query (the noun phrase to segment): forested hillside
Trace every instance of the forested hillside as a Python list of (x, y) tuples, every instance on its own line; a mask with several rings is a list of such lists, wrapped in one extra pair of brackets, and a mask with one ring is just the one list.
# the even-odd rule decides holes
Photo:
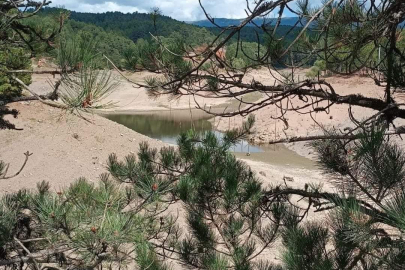
[(73, 20), (69, 20), (66, 26), (65, 25), (64, 33), (71, 36), (74, 35), (80, 36), (83, 38), (94, 40), (96, 44), (98, 52), (106, 55), (115, 62), (118, 66), (122, 67), (124, 64), (124, 53), (127, 51), (132, 49), (136, 46), (133, 41), (119, 33), (112, 31), (107, 31), (100, 27), (91, 24), (80, 22)]
[[(181, 40), (182, 44), (189, 46), (196, 47), (212, 42), (221, 33), (222, 29), (214, 27), (203, 27), (187, 24), (159, 14), (155, 22), (150, 14), (137, 13), (125, 14), (120, 12), (94, 13), (84, 13), (54, 8), (45, 8), (39, 13), (42, 15), (26, 21), (32, 26), (38, 26), (38, 30), (48, 29), (55, 29), (58, 25), (57, 17), (64, 12), (68, 14), (69, 19), (64, 22), (64, 27), (59, 38), (80, 41), (91, 41), (94, 51), (100, 55), (105, 54), (119, 67), (127, 69), (152, 68), (150, 56), (158, 49), (154, 43), (152, 35), (158, 36), (170, 43)], [(239, 34), (234, 36), (228, 43), (229, 48), (233, 48), (238, 39), (245, 44), (244, 48), (254, 55), (258, 42), (265, 46), (275, 46), (275, 42), (268, 38), (271, 34), (274, 24), (269, 23), (265, 29), (254, 27), (244, 27)], [(295, 27), (293, 31), (291, 25), (279, 25), (275, 36), (281, 38), (285, 44), (294, 40), (302, 27)], [(240, 52), (238, 56), (227, 54), (228, 59), (238, 67), (242, 67), (252, 62)], [(47, 52), (56, 57), (55, 52), (50, 48), (45, 48)], [(290, 18), (285, 18), (284, 23), (290, 24), (294, 21)], [(228, 35), (230, 30), (223, 32), (220, 39)], [(222, 23), (230, 22), (238, 20), (222, 20)], [(106, 62), (100, 61), (101, 66), (105, 66)], [(256, 20), (256, 24), (264, 22)], [(310, 64), (315, 61), (315, 58), (308, 63)]]
[[(206, 29), (175, 20), (169, 17), (162, 15), (158, 16), (155, 29), (153, 21), (150, 14), (140, 13), (129, 13), (125, 14), (120, 12), (92, 13), (84, 13), (72, 11), (71, 10), (70, 19), (79, 22), (95, 25), (102, 28), (106, 31), (120, 34), (134, 41), (141, 39), (151, 39), (151, 34), (167, 37), (176, 32), (181, 34), (185, 41), (188, 41), (192, 45), (198, 45), (214, 39), (213, 34)], [(56, 8), (47, 8), (40, 12), (45, 15), (55, 12)]]
[[(215, 27), (208, 21), (200, 21), (187, 23), (178, 21), (167, 16), (161, 15), (156, 20), (156, 30), (150, 14), (140, 13), (129, 13), (125, 14), (120, 12), (92, 13), (86, 13), (71, 11), (70, 20), (98, 26), (108, 32), (112, 32), (126, 37), (135, 42), (139, 39), (144, 39), (149, 40), (152, 38), (151, 34), (166, 37), (172, 36), (174, 32), (180, 33), (186, 43), (193, 46), (197, 46), (212, 41), (222, 30)], [(250, 27), (245, 27), (240, 34), (240, 39), (247, 42), (257, 42), (257, 36), (263, 42), (265, 34), (262, 29)], [(292, 16), (291, 18), (284, 18), (277, 31), (278, 36), (284, 36), (298, 20)], [(220, 26), (228, 26), (234, 24), (239, 24), (241, 20), (233, 19), (215, 19)], [(43, 14), (51, 14), (58, 9), (52, 8), (47, 8), (40, 12)], [(293, 38), (300, 27), (297, 27), (296, 30), (289, 34), (288, 39)], [(259, 25), (263, 24), (263, 19), (259, 19), (254, 22)], [(269, 27), (275, 24), (275, 21), (269, 21)], [(236, 35), (231, 41), (237, 41)], [(247, 26), (254, 26), (252, 23)]]

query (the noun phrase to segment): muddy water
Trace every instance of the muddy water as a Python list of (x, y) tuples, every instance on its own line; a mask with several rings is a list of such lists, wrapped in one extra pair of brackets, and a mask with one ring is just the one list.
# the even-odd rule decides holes
[[(193, 129), (197, 132), (203, 132), (213, 130), (214, 124), (209, 120), (212, 116), (199, 110), (173, 110), (170, 111), (134, 112), (130, 114), (113, 114), (105, 115), (107, 118), (123, 125), (149, 137), (157, 139), (170, 144), (177, 144), (177, 138), (180, 133)], [(247, 141), (242, 141), (230, 149), (238, 157), (251, 160), (258, 161), (274, 165), (290, 166), (299, 168), (312, 169), (316, 168), (314, 162), (304, 157), (300, 156), (294, 152), (286, 148), (283, 144), (268, 146), (257, 146), (249, 144)], [(215, 133), (220, 139), (223, 135), (221, 132), (215, 131)]]
[(309, 159), (299, 155), (295, 152), (289, 149), (283, 144), (277, 144), (279, 145), (263, 146), (259, 146), (263, 152), (255, 153), (251, 153), (250, 156), (246, 156), (246, 154), (242, 153), (235, 153), (235, 156), (239, 157), (239, 158), (257, 161), (273, 165), (297, 168), (304, 169), (315, 170), (319, 169), (315, 162)]

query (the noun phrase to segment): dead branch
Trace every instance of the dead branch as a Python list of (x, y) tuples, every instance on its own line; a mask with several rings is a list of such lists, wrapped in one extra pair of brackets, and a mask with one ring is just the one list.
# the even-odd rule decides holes
[[(283, 143), (304, 142), (308, 141), (325, 140), (357, 140), (363, 138), (364, 138), (365, 134), (355, 134), (353, 135), (344, 134), (340, 135), (330, 135), (308, 136), (295, 136), (293, 137), (276, 140), (272, 140), (266, 143), (271, 145), (276, 144)], [(387, 136), (392, 135), (398, 135), (405, 134), (405, 126), (400, 126), (394, 131), (383, 134)]]
[(29, 92), (38, 100), (42, 103), (47, 105), (50, 106), (62, 109), (68, 109), (68, 106), (67, 106), (63, 104), (47, 100), (44, 99), (33, 91), (23, 82), (19, 79), (17, 77), (13, 76), (12, 78), (17, 82), (25, 89)]
[(6, 72), (9, 74), (44, 74), (59, 75), (63, 74), (62, 71), (56, 70), (43, 70), (39, 71), (27, 70), (10, 70)]
[[(333, 193), (313, 191), (309, 191), (300, 189), (275, 187), (277, 188), (269, 190), (264, 193), (263, 200), (264, 203), (270, 203), (276, 198), (281, 196), (290, 195), (295, 195), (307, 198), (312, 198), (325, 200), (335, 205), (338, 204), (342, 204), (346, 200), (355, 199), (353, 198), (343, 198), (339, 194)], [(358, 199), (355, 200), (358, 202), (360, 211), (369, 215), (374, 215), (378, 219), (377, 221), (385, 224), (389, 224), (389, 219), (385, 213), (378, 210), (372, 205), (365, 201)], [(373, 214), (378, 213), (378, 216)]]
[(29, 158), (29, 157), (33, 154), (28, 151), (24, 153), (25, 157), (25, 158), (24, 162), (20, 168), (14, 175), (10, 176), (6, 176), (9, 166), (9, 165), (6, 166), (5, 171), (3, 174), (3, 176), (0, 175), (0, 179), (9, 179), (18, 176), (22, 171), (26, 165)]
[(41, 268), (38, 263), (32, 255), (32, 253), (25, 247), (23, 243), (22, 243), (15, 237), (14, 236), (14, 241), (27, 253), (33, 262), (36, 270), (41, 270)]
[(11, 265), (19, 263), (25, 263), (31, 261), (32, 259), (36, 259), (38, 261), (46, 259), (56, 254), (66, 252), (70, 250), (71, 250), (71, 248), (65, 247), (60, 247), (53, 249), (45, 250), (35, 253), (28, 254), (27, 256), (16, 256), (10, 259), (2, 260), (0, 260), (0, 266), (4, 266)]

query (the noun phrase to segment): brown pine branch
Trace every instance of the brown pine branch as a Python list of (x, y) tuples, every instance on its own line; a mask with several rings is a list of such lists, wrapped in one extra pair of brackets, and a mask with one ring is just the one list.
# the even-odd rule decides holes
[[(307, 136), (298, 136), (292, 137), (276, 140), (272, 140), (268, 142), (267, 143), (271, 145), (274, 144), (285, 143), (302, 142), (320, 140), (343, 140), (341, 139), (350, 140), (357, 140), (362, 138), (367, 135), (361, 134), (357, 134), (351, 135), (343, 134), (341, 135), (329, 135)], [(384, 134), (385, 136), (392, 135), (396, 135), (405, 134), (405, 126), (399, 126), (395, 131), (387, 132)]]
[(17, 77), (13, 76), (12, 78), (17, 82), (25, 89), (29, 92), (38, 100), (42, 103), (47, 105), (50, 106), (62, 109), (69, 109), (67, 108), (69, 107), (64, 104), (59, 103), (52, 101), (46, 100), (44, 99), (33, 91), (23, 82), (19, 79)]
[(46, 74), (57, 75), (61, 75), (62, 73), (62, 71), (56, 70), (43, 70), (39, 71), (27, 70), (10, 70), (5, 72), (12, 74)]
[(39, 263), (42, 259), (43, 260), (49, 261), (49, 258), (54, 255), (60, 253), (66, 252), (72, 250), (71, 248), (65, 247), (59, 247), (59, 248), (44, 250), (40, 251), (40, 252), (28, 254), (27, 256), (17, 256), (13, 257), (10, 259), (0, 260), (0, 266), (14, 265), (15, 264), (28, 262), (34, 259), (38, 261)]
[(23, 243), (22, 243), (15, 237), (14, 236), (14, 241), (26, 252), (31, 259), (34, 264), (36, 270), (41, 270), (41, 268), (37, 261), (35, 259), (32, 255), (32, 253), (25, 247)]
[[(263, 203), (272, 202), (274, 198), (282, 196), (291, 195), (295, 195), (300, 196), (306, 198), (312, 198), (325, 200), (334, 205), (339, 205), (349, 200), (349, 199), (349, 198), (342, 198), (339, 194), (326, 192), (308, 191), (303, 189), (285, 188), (276, 187), (276, 188), (270, 190), (265, 192), (263, 198)], [(350, 198), (351, 200), (355, 200), (359, 206), (359, 210), (363, 213), (374, 218), (378, 222), (390, 225), (392, 225), (389, 218), (387, 214), (377, 209), (372, 205), (365, 201), (358, 199), (354, 198)]]

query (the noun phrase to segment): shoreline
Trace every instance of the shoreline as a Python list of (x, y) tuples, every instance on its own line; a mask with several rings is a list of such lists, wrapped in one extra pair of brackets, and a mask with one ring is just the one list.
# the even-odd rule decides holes
[[(265, 143), (256, 141), (252, 140), (249, 140), (249, 144), (261, 148), (265, 153), (252, 153), (251, 159), (255, 156), (259, 156), (258, 160), (266, 162), (271, 164), (276, 163), (283, 163), (283, 162), (276, 162), (269, 156), (273, 154), (273, 151), (278, 152), (280, 151), (276, 149), (284, 148), (294, 152), (297, 155), (301, 157), (309, 160), (314, 161), (311, 149), (304, 144), (306, 143), (301, 144), (289, 143), (290, 144), (282, 143), (269, 145)], [(143, 116), (148, 115), (160, 117), (163, 119), (178, 121), (186, 120), (190, 120), (189, 111), (188, 109), (174, 109), (176, 110), (171, 110), (169, 115), (167, 110), (134, 111), (118, 111), (112, 112), (100, 111), (96, 113), (103, 117), (122, 115), (123, 116), (133, 116), (138, 115)], [(193, 109), (192, 115), (193, 121), (206, 120), (209, 122), (214, 123), (214, 116), (202, 111), (198, 109)], [(213, 131), (223, 132), (227, 130), (217, 129), (216, 125), (213, 125)], [(289, 161), (284, 161), (284, 163), (289, 164)], [(269, 157), (265, 157), (266, 153)], [(285, 150), (281, 152), (285, 152)]]
[[(0, 181), (0, 194), (4, 194), (17, 191), (23, 188), (31, 189), (36, 188), (36, 184), (42, 181), (50, 182), (52, 189), (56, 191), (73, 183), (77, 178), (84, 177), (92, 182), (98, 181), (99, 174), (107, 172), (106, 163), (109, 154), (116, 153), (120, 159), (130, 154), (136, 154), (139, 149), (139, 143), (146, 141), (151, 147), (158, 148), (172, 146), (159, 140), (153, 139), (138, 133), (120, 124), (114, 122), (96, 114), (84, 114), (80, 116), (67, 113), (59, 109), (49, 107), (37, 101), (17, 102), (9, 105), (10, 109), (17, 109), (21, 113), (17, 119), (6, 116), (5, 118), (24, 130), (3, 130), (0, 134), (0, 138), (4, 143), (1, 149), (0, 159), (10, 164), (9, 174), (11, 174), (19, 169), (24, 157), (23, 153), (28, 151), (33, 154), (29, 159), (27, 164), (22, 173), (14, 178)], [(296, 178), (295, 184), (301, 186), (315, 179), (322, 181), (319, 171), (295, 167), (288, 164), (278, 165), (271, 164), (256, 160), (238, 157), (243, 161), (249, 164), (266, 186), (281, 181), (284, 174)], [(265, 177), (260, 172), (265, 172)]]
[[(117, 102), (116, 107), (111, 109), (96, 111), (97, 116), (109, 114), (117, 115), (122, 114), (134, 115), (143, 114), (183, 114), (185, 119), (190, 118), (189, 111), (193, 114), (194, 118), (203, 117), (207, 119), (213, 116), (196, 108), (190, 97), (185, 96), (175, 100), (171, 100), (166, 96), (156, 99), (150, 99), (145, 89), (135, 88), (129, 82), (121, 81), (120, 87), (105, 100), (108, 101)], [(265, 147), (269, 146), (268, 142), (275, 139), (282, 139), (288, 137), (299, 136), (316, 135), (321, 133), (321, 128), (317, 126), (308, 114), (303, 115), (292, 111), (287, 114), (288, 127), (282, 120), (274, 119), (281, 113), (270, 107), (266, 107), (255, 113), (256, 122), (254, 128), (254, 134), (248, 141), (254, 145)], [(336, 92), (343, 95), (356, 94), (373, 97), (380, 96), (384, 92), (368, 78), (355, 76), (353, 77), (332, 77), (327, 79), (334, 85)], [(327, 127), (342, 129), (353, 125), (347, 113), (348, 106), (335, 104), (328, 113), (318, 113), (313, 115), (314, 119)], [(214, 124), (214, 129), (220, 131), (240, 127), (245, 118), (238, 116), (230, 118), (215, 117), (211, 120)], [(30, 87), (38, 94), (44, 94), (50, 91), (48, 82), (59, 78), (46, 75), (33, 75), (33, 82)], [(314, 161), (316, 158), (311, 149), (307, 147), (305, 142), (282, 144), (288, 149), (293, 151), (302, 157)], [(226, 99), (209, 99), (199, 98), (197, 102), (217, 110), (232, 109), (232, 100)], [(265, 84), (271, 84), (274, 78), (270, 78), (267, 70), (254, 70), (246, 76), (245, 81), (254, 78)], [(361, 108), (353, 108), (353, 113), (357, 119), (363, 119), (371, 115), (374, 111)], [(146, 71), (129, 75), (133, 81), (139, 81), (149, 75)], [(260, 99), (260, 95), (248, 96), (251, 102)], [(299, 100), (291, 100), (292, 104), (299, 105)], [(400, 120), (395, 120), (399, 127)], [(401, 95), (396, 99), (401, 100)]]

